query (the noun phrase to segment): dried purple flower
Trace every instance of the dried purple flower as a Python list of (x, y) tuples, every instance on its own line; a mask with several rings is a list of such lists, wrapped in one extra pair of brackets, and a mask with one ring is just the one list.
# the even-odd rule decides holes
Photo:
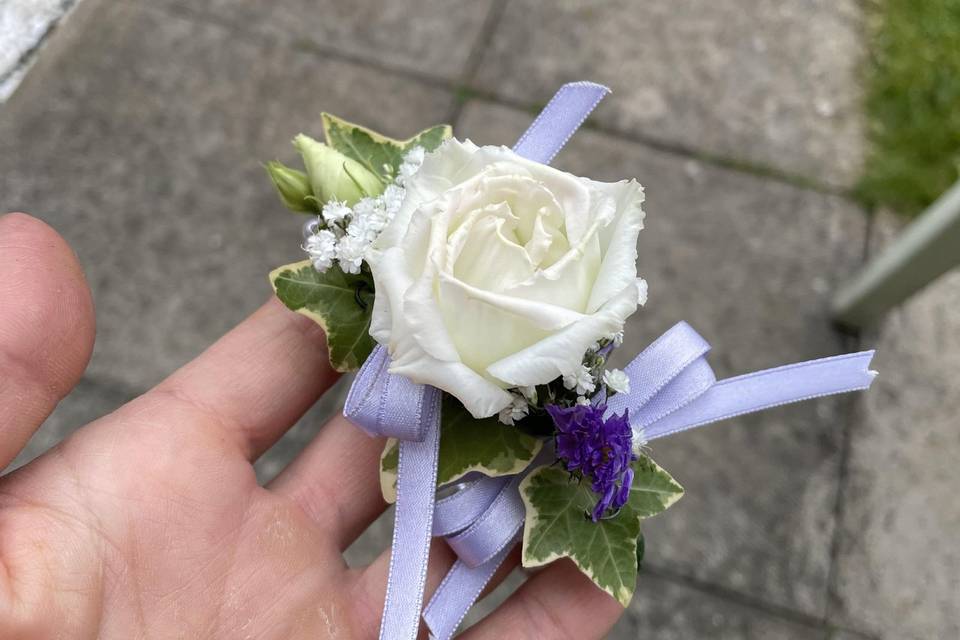
[(567, 471), (589, 478), (591, 482), (591, 489), (600, 497), (590, 516), (595, 523), (609, 510), (618, 510), (627, 502), (634, 473), (629, 464), (636, 458), (632, 450), (632, 432), (626, 411), (622, 416), (612, 415), (604, 419), (606, 405), (600, 404), (565, 407), (551, 405), (545, 406), (556, 427), (556, 451)]

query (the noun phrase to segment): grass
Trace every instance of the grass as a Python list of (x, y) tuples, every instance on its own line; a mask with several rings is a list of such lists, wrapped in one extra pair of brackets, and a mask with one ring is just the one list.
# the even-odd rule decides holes
[(857, 186), (857, 194), (870, 206), (884, 205), (907, 215), (917, 215), (957, 180), (960, 169), (960, 0), (870, 0), (866, 3), (869, 52), (867, 71), (866, 107), (869, 125), (869, 148), (863, 177)]

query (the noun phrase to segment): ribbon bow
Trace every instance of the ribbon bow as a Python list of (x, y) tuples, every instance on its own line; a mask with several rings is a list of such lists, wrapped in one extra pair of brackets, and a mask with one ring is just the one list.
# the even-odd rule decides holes
[[(517, 488), (527, 473), (546, 461), (544, 452), (518, 475), (492, 478), (477, 474), (458, 484), (452, 495), (436, 500), (436, 484), (439, 446), (441, 390), (389, 373), (390, 357), (384, 346), (377, 346), (362, 366), (348, 394), (344, 415), (371, 435), (398, 438), (399, 444), (395, 525), (380, 639), (414, 640), (418, 634), (431, 536), (444, 536), (458, 558), (422, 614), (433, 637), (442, 640), (450, 638), (503, 559), (520, 538), (526, 512)], [(811, 398), (868, 388), (875, 374), (867, 368), (874, 352), (868, 351), (800, 363), (717, 381), (705, 357), (711, 346), (686, 323), (680, 322), (647, 347), (625, 369), (632, 390), (608, 398), (607, 412), (621, 414), (628, 409), (635, 440), (647, 441), (733, 416)], [(609, 90), (600, 85), (580, 81), (563, 86), (515, 145), (515, 153), (548, 164)]]

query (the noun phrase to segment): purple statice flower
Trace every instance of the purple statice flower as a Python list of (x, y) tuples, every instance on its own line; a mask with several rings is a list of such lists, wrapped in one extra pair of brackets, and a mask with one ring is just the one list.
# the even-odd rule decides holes
[(603, 418), (607, 406), (590, 404), (567, 407), (552, 405), (545, 406), (556, 427), (556, 452), (568, 472), (577, 473), (591, 481), (591, 489), (600, 497), (590, 516), (595, 523), (609, 510), (618, 510), (627, 502), (633, 478), (633, 471), (629, 465), (636, 458), (632, 450), (632, 433), (627, 412), (620, 416), (613, 415)]

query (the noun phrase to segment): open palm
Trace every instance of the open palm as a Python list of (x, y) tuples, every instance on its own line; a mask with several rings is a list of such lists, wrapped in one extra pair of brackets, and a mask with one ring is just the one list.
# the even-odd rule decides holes
[[(251, 463), (281, 436), (337, 378), (327, 364), (323, 334), (315, 324), (271, 301), (201, 355), (148, 393), (87, 426), (33, 462), (0, 479), (0, 639), (91, 638), (316, 639), (377, 637), (389, 559), (387, 551), (366, 568), (351, 569), (343, 562), (342, 551), (386, 508), (378, 489), (377, 461), (381, 445), (339, 417), (330, 421), (306, 450), (267, 488), (258, 485)], [(93, 306), (80, 268), (65, 242), (46, 225), (21, 213), (0, 217), (0, 470), (10, 462), (57, 403), (76, 384), (90, 356), (94, 332)], [(623, 611), (614, 600), (596, 588), (565, 560), (532, 576), (507, 602), (463, 636), (473, 638), (601, 638)], [(427, 593), (434, 589), (453, 560), (444, 542), (434, 542)], [(518, 561), (512, 556), (493, 581), (499, 581)]]

